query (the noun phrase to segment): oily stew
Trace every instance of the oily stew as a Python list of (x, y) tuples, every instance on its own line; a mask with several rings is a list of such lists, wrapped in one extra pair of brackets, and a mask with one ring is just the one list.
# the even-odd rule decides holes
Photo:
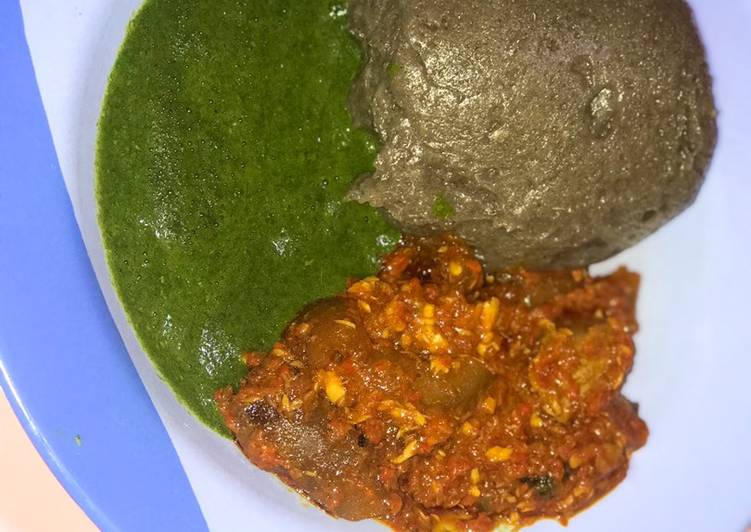
[(315, 303), (301, 313), (269, 354), (247, 353), (249, 372), (239, 389), (224, 388), (215, 395), (225, 422), (250, 461), (275, 475), (333, 515), (351, 520), (381, 518), (398, 530), (488, 530), (500, 522), (520, 527), (544, 516), (565, 521), (614, 487), (625, 477), (631, 453), (645, 444), (648, 432), (634, 405), (619, 393), (634, 358), (635, 306), (639, 277), (623, 268), (604, 278), (593, 278), (584, 270), (538, 273), (517, 269), (487, 275), (469, 247), (451, 236), (407, 239), (384, 260), (379, 275), (351, 282), (345, 294)]

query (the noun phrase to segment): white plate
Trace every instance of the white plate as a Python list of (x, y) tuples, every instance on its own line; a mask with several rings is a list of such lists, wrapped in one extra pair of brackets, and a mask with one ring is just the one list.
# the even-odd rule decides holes
[[(635, 454), (627, 479), (611, 494), (571, 522), (569, 531), (697, 530), (739, 531), (751, 523), (751, 398), (748, 381), (751, 369), (750, 281), (751, 188), (749, 135), (751, 131), (751, 1), (695, 0), (691, 2), (708, 51), (718, 108), (720, 139), (707, 182), (696, 204), (664, 229), (632, 249), (596, 269), (601, 272), (623, 262), (644, 275), (638, 310), (641, 328), (635, 367), (624, 393), (637, 403), (652, 432), (647, 446)], [(97, 117), (107, 78), (128, 21), (139, 0), (21, 0), (27, 36), (46, 112), (63, 174), (87, 248), (107, 302), (132, 359), (168, 431), (209, 527), (214, 530), (362, 530), (377, 529), (377, 524), (334, 521), (303, 502), (272, 477), (249, 466), (234, 446), (200, 425), (174, 399), (169, 389), (159, 380), (139, 346), (110, 284), (96, 223), (93, 190), (93, 152)], [(540, 531), (558, 529), (556, 523), (543, 522), (533, 528)]]

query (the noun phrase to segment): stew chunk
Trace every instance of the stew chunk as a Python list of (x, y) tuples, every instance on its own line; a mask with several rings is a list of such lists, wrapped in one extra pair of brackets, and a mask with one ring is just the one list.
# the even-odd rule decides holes
[(246, 353), (249, 373), (238, 390), (218, 390), (216, 399), (227, 425), (252, 463), (276, 475), (334, 516), (355, 520), (377, 517), (399, 530), (484, 530), (500, 522), (523, 526), (545, 516), (564, 521), (617, 485), (625, 477), (631, 453), (646, 442), (647, 430), (634, 405), (619, 394), (633, 361), (634, 308), (639, 276), (622, 269), (605, 278), (592, 278), (585, 269), (541, 274), (518, 269), (486, 275), (471, 249), (455, 237), (407, 238), (401, 247), (385, 258), (379, 275), (351, 282), (346, 293), (311, 305), (292, 323), (270, 353)]

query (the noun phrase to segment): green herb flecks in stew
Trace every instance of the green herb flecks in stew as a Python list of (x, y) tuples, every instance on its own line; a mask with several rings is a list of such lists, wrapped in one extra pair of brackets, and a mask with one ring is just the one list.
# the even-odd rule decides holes
[(99, 216), (113, 279), (124, 306), (145, 350), (178, 397), (208, 425), (224, 433), (212, 396), (219, 386), (237, 383), (246, 371), (239, 354), (246, 349), (268, 349), (291, 317), (306, 303), (341, 290), (348, 276), (363, 276), (375, 270), (378, 258), (396, 242), (397, 234), (373, 209), (342, 200), (354, 177), (370, 169), (377, 148), (372, 137), (353, 128), (345, 106), (348, 91), (359, 64), (361, 53), (347, 31), (345, 6), (325, 0), (254, 0), (250, 1), (148, 0), (134, 20), (113, 71), (101, 119), (97, 160)]

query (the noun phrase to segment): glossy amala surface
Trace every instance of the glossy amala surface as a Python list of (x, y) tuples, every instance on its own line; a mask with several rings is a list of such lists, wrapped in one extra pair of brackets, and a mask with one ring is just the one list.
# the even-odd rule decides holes
[(294, 320), (270, 353), (247, 353), (249, 372), (239, 389), (223, 388), (215, 395), (224, 419), (245, 454), (256, 466), (271, 472), (334, 516), (355, 520), (370, 518), (382, 519), (398, 530), (488, 530), (500, 522), (520, 527), (546, 516), (564, 521), (617, 485), (626, 475), (630, 454), (646, 442), (647, 430), (634, 405), (619, 393), (634, 359), (634, 307), (640, 278), (622, 268), (608, 277), (592, 278), (584, 269), (540, 274), (518, 269), (486, 275), (472, 250), (455, 237), (408, 238), (401, 247), (385, 258), (379, 275), (351, 282), (346, 293), (312, 304)]
[(408, 233), (453, 232), (473, 243), (491, 268), (522, 266), (535, 269), (585, 266), (613, 255), (653, 232), (692, 203), (702, 183), (716, 140), (715, 111), (704, 51), (688, 6), (681, 0), (351, 0), (349, 25), (365, 47), (367, 60), (351, 94), (350, 106), (358, 123), (374, 128), (384, 142), (373, 175), (361, 179), (350, 196), (383, 209)]

